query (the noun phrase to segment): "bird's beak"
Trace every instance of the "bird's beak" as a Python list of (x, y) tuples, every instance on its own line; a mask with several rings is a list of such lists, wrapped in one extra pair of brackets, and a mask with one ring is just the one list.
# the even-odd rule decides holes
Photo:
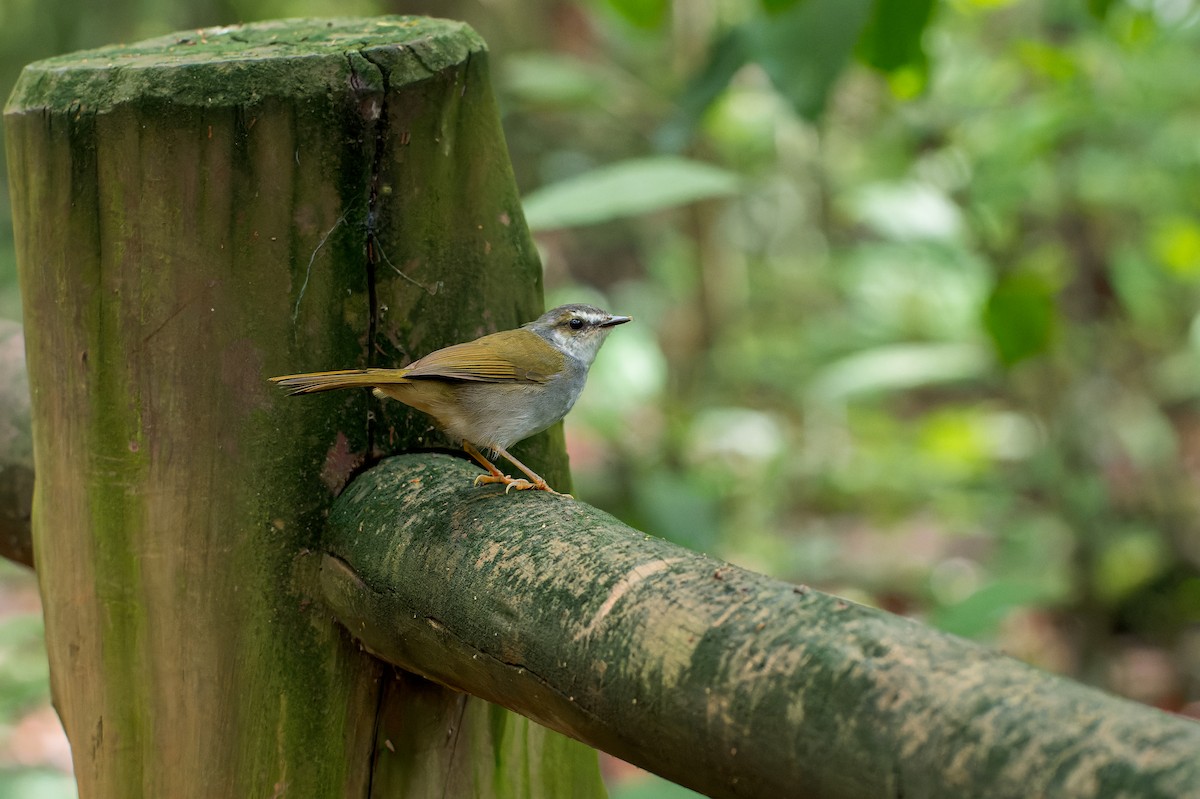
[(610, 327), (633, 321), (633, 318), (629, 316), (611, 316), (599, 325), (602, 327)]

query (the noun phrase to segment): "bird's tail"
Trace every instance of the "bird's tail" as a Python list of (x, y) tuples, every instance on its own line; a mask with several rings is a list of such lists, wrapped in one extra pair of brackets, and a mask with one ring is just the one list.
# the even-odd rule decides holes
[(406, 369), (369, 368), (365, 369), (330, 371), (279, 376), (268, 378), (293, 395), (314, 393), (352, 387), (371, 387), (411, 382), (405, 377)]

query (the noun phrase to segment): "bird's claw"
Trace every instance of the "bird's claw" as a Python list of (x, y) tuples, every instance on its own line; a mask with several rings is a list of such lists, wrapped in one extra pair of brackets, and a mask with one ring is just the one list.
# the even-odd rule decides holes
[(518, 490), (524, 490), (535, 488), (535, 484), (522, 478), (514, 478), (510, 476), (501, 474), (481, 474), (476, 477), (473, 484), (476, 486), (497, 483), (505, 485), (505, 493), (514, 488)]
[(569, 498), (574, 498), (569, 494), (565, 494), (555, 491), (543, 480), (534, 482), (521, 478), (515, 478), (508, 475), (498, 474), (479, 474), (472, 483), (476, 486), (490, 484), (504, 484), (506, 495), (511, 489), (522, 490), (541, 490), (552, 494)]
[(505, 485), (505, 493), (508, 494), (514, 487), (518, 490), (526, 490), (538, 487), (534, 484), (527, 480), (519, 478), (511, 478), (504, 481)]

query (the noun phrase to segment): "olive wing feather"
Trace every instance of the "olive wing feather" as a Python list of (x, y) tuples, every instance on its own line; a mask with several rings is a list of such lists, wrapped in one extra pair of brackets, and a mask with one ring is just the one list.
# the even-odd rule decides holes
[(492, 334), (473, 341), (453, 345), (429, 354), (409, 365), (404, 371), (404, 377), (411, 379), (437, 379), (457, 381), (545, 383), (564, 368), (563, 355), (538, 335), (526, 330), (519, 329)]

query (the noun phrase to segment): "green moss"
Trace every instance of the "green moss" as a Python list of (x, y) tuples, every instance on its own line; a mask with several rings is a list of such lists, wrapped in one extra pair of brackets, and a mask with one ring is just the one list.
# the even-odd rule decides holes
[[(108, 719), (111, 731), (119, 731), (129, 749), (149, 755), (156, 737), (144, 668), (149, 648), (148, 597), (145, 591), (142, 569), (148, 566), (138, 534), (148, 520), (140, 486), (146, 481), (146, 461), (138, 396), (124, 367), (126, 310), (115, 287), (104, 285), (102, 274), (80, 276), (84, 281), (100, 283), (101, 290), (94, 293), (85, 311), (92, 336), (88, 343), (88, 360), (91, 365), (88, 396), (90, 425), (88, 480), (86, 490), (96, 574), (103, 583), (100, 640), (104, 672), (110, 676), (104, 686), (107, 702), (115, 716)], [(143, 757), (130, 757), (113, 764), (127, 785), (141, 785)]]
[(348, 76), (347, 53), (381, 51), (393, 54), (393, 69), (404, 72), (407, 81), (420, 80), (465, 60), (470, 53), (484, 50), (485, 44), (465, 23), (420, 17), (390, 16), (367, 20), (354, 18), (281, 20), (176, 33), (129, 45), (119, 45), (72, 53), (36, 62), (25, 67), (10, 99), (6, 113), (43, 108), (61, 111), (78, 108), (101, 112), (120, 104), (157, 98), (167, 103), (215, 108), (257, 102), (269, 96), (299, 99), (324, 96), (335, 87), (327, 62), (333, 57), (346, 65), (342, 77)]

